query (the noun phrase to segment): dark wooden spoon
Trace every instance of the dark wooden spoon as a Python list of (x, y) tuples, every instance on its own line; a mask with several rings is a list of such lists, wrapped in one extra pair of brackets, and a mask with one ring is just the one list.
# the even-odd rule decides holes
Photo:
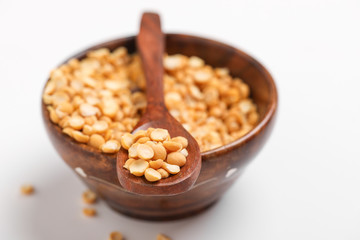
[(122, 148), (117, 155), (117, 175), (121, 185), (130, 192), (145, 195), (173, 195), (185, 192), (194, 184), (199, 175), (201, 167), (201, 156), (198, 144), (194, 138), (187, 132), (179, 122), (170, 115), (165, 105), (164, 101), (163, 72), (164, 36), (161, 30), (159, 14), (151, 13), (144, 13), (141, 22), (140, 31), (137, 37), (137, 49), (140, 55), (142, 61), (142, 65), (146, 80), (146, 86), (147, 106), (144, 114), (136, 126), (134, 132), (142, 129), (146, 130), (150, 127), (167, 129), (171, 137), (182, 136), (188, 139), (188, 154), (187, 161), (178, 174), (172, 175), (167, 178), (154, 183), (149, 182), (143, 177), (138, 177), (131, 174), (127, 169), (123, 168), (124, 163), (128, 158), (128, 151)]

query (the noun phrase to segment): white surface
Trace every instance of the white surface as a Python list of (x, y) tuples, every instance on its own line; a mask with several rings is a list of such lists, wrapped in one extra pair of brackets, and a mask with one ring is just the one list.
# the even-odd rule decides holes
[[(167, 233), (176, 240), (189, 239), (304, 240), (360, 239), (360, 150), (359, 145), (360, 123), (360, 70), (359, 1), (259, 1), (125, 1), (28, 1), (0, 0), (0, 146), (1, 151), (0, 184), (0, 239), (16, 240), (106, 239), (109, 231), (121, 230), (128, 239), (154, 239), (158, 231)], [(100, 216), (89, 220), (82, 216), (80, 194), (85, 188), (55, 152), (45, 133), (40, 115), (40, 100), (41, 90), (49, 71), (64, 59), (81, 49), (104, 40), (136, 33), (141, 12), (147, 9), (158, 10), (161, 14), (165, 31), (186, 32), (218, 39), (243, 49), (258, 59), (270, 70), (277, 82), (280, 98), (280, 109), (276, 127), (267, 145), (241, 178), (218, 204), (205, 213), (186, 220), (162, 223), (133, 220), (113, 212), (103, 202), (96, 206)], [(27, 182), (34, 184), (37, 191), (34, 196), (24, 197), (19, 194), (19, 186)]]

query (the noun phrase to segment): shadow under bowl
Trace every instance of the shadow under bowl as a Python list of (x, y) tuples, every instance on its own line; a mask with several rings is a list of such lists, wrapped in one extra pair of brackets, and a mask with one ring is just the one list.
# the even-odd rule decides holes
[[(188, 191), (181, 194), (169, 196), (143, 196), (128, 192), (119, 184), (116, 168), (116, 154), (105, 154), (89, 146), (79, 143), (62, 133), (61, 128), (50, 121), (46, 106), (42, 101), (42, 116), (49, 136), (54, 146), (63, 159), (78, 175), (89, 188), (97, 192), (102, 199), (114, 209), (124, 214), (134, 217), (151, 220), (166, 220), (182, 218), (193, 215), (207, 208), (219, 199), (243, 172), (245, 167), (256, 155), (263, 146), (268, 138), (274, 125), (277, 105), (277, 92), (275, 84), (270, 74), (258, 61), (241, 51), (225, 44), (215, 41), (199, 37), (180, 34), (166, 34), (166, 52), (170, 54), (180, 53), (189, 56), (197, 56), (205, 60), (207, 64), (216, 67), (228, 67), (232, 76), (240, 78), (250, 86), (251, 97), (257, 105), (260, 116), (257, 126), (244, 136), (224, 146), (202, 153), (202, 165), (200, 174), (194, 186)], [(126, 47), (130, 53), (136, 52), (135, 37), (117, 39), (94, 46), (71, 57), (81, 59), (85, 57), (88, 51), (105, 47), (113, 50), (121, 46)]]

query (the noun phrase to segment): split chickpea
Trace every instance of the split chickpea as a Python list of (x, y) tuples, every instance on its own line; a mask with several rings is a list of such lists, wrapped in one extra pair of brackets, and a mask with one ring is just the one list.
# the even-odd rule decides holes
[(138, 160), (134, 160), (129, 166), (130, 173), (136, 176), (140, 176), (139, 177), (144, 175), (145, 171), (149, 166), (149, 164), (146, 160), (140, 159)]
[[(123, 240), (124, 238), (122, 233), (117, 231), (113, 231), (115, 232), (111, 232), (108, 238), (108, 240)], [(161, 233), (158, 233), (156, 239), (159, 240), (171, 240), (171, 238)]]
[(97, 201), (97, 197), (96, 193), (90, 190), (85, 191), (82, 195), (82, 198), (85, 203), (88, 204), (93, 204)]
[(25, 195), (30, 195), (34, 193), (34, 187), (32, 185), (28, 184), (23, 184), (25, 185), (22, 185), (20, 189), (22, 194)]
[(115, 231), (116, 232), (111, 232), (109, 236), (108, 240), (123, 240), (123, 236), (122, 233)]
[[(156, 128), (158, 129), (149, 128), (148, 130), (140, 130), (133, 134), (124, 134), (119, 142), (127, 143), (129, 159), (125, 163), (123, 167), (129, 170), (131, 174), (139, 177), (144, 176), (148, 182), (155, 182), (165, 178), (169, 177), (169, 174), (176, 174), (180, 172), (180, 168), (186, 164), (186, 158), (188, 154), (186, 149), (188, 142), (186, 138), (179, 136), (175, 138), (171, 138), (169, 132), (165, 129)], [(138, 142), (142, 139), (142, 143)], [(186, 157), (184, 153), (184, 152), (186, 152)]]
[[(43, 93), (43, 101), (47, 106), (50, 120), (62, 128), (63, 133), (80, 143), (86, 144), (102, 152), (111, 154), (118, 152), (120, 144), (127, 151), (133, 143), (146, 144), (150, 141), (162, 142), (161, 150), (155, 151), (153, 158), (166, 160), (167, 151), (178, 151), (180, 143), (184, 150), (187, 146), (187, 140), (176, 138), (168, 139), (167, 130), (151, 129), (147, 131), (138, 131), (134, 137), (128, 137), (146, 109), (146, 83), (142, 69), (140, 58), (137, 54), (129, 54), (126, 48), (121, 47), (111, 52), (109, 49), (103, 48), (88, 52), (83, 60), (73, 59), (52, 71)], [(195, 56), (188, 57), (180, 54), (164, 55), (164, 93), (165, 103), (171, 115), (183, 125), (197, 141), (202, 152), (225, 145), (243, 136), (253, 129), (260, 119), (256, 106), (250, 98), (250, 87), (240, 79), (232, 76), (227, 68), (215, 68), (207, 65), (203, 59)]]
[(118, 151), (119, 151), (120, 147), (120, 143), (118, 141), (114, 140), (108, 140), (108, 141), (101, 145), (101, 150), (105, 153), (114, 153)]
[(86, 207), (87, 208), (83, 208), (83, 214), (88, 217), (92, 217), (96, 215), (97, 213), (95, 209), (94, 208), (90, 208)]
[(145, 171), (145, 178), (150, 182), (154, 182), (158, 181), (162, 178), (160, 173), (154, 169), (152, 168), (147, 168)]
[(180, 167), (184, 166), (186, 162), (186, 158), (182, 153), (178, 152), (172, 152), (167, 155), (167, 157), (166, 162), (170, 164), (179, 166)]
[(171, 240), (171, 238), (163, 234), (159, 233), (157, 236), (157, 240)]

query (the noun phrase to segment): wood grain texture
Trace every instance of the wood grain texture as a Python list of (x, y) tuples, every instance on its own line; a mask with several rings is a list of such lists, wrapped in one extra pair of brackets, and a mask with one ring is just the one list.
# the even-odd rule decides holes
[[(129, 192), (120, 185), (117, 177), (116, 164), (116, 154), (105, 154), (84, 144), (78, 143), (61, 132), (61, 128), (51, 122), (49, 118), (49, 114), (44, 103), (42, 103), (42, 114), (47, 132), (55, 148), (62, 158), (72, 169), (81, 168), (85, 173), (87, 177), (79, 176), (82, 181), (90, 188), (98, 193), (105, 201), (110, 206), (121, 213), (138, 218), (153, 220), (161, 220), (176, 219), (193, 215), (207, 208), (219, 199), (242, 173), (249, 162), (254, 158), (264, 145), (272, 130), (275, 122), (277, 105), (277, 93), (275, 84), (269, 72), (257, 61), (242, 51), (225, 44), (215, 41), (199, 37), (180, 34), (166, 34), (166, 52), (170, 54), (179, 53), (189, 56), (198, 56), (204, 59), (206, 63), (216, 67), (228, 67), (233, 76), (242, 78), (250, 87), (252, 97), (258, 108), (260, 116), (259, 122), (255, 128), (241, 138), (227, 145), (202, 153), (202, 164), (200, 174), (196, 182), (191, 189), (181, 194), (165, 196), (144, 196)], [(99, 44), (83, 51), (70, 58), (83, 59), (88, 51), (104, 47), (113, 50), (121, 46), (127, 47), (130, 53), (136, 51), (135, 37), (126, 37)]]
[(149, 182), (143, 177), (138, 177), (131, 174), (129, 170), (122, 168), (128, 158), (128, 152), (122, 148), (119, 152), (117, 158), (117, 174), (121, 185), (130, 192), (142, 195), (163, 195), (168, 196), (183, 193), (193, 186), (199, 175), (201, 166), (201, 158), (199, 145), (196, 141), (183, 127), (177, 120), (170, 115), (165, 105), (164, 98), (163, 73), (164, 36), (161, 30), (159, 15), (152, 13), (144, 13), (141, 22), (140, 31), (137, 37), (137, 44), (138, 52), (141, 58), (144, 73), (146, 81), (146, 86), (147, 106), (144, 114), (135, 127), (134, 133), (140, 129), (159, 128), (167, 129), (171, 137), (182, 136), (189, 140), (187, 149), (189, 153), (186, 164), (181, 169), (179, 173), (168, 177), (157, 182)]
[(146, 78), (146, 90), (148, 94), (146, 96), (147, 100), (147, 104), (153, 107), (154, 105), (165, 106), (164, 102), (163, 85), (163, 58), (165, 45), (164, 40), (165, 42), (164, 35), (161, 30), (160, 18), (158, 14), (152, 13), (144, 13), (142, 17), (139, 34), (136, 39), (138, 52), (141, 58), (143, 67), (143, 71)]

